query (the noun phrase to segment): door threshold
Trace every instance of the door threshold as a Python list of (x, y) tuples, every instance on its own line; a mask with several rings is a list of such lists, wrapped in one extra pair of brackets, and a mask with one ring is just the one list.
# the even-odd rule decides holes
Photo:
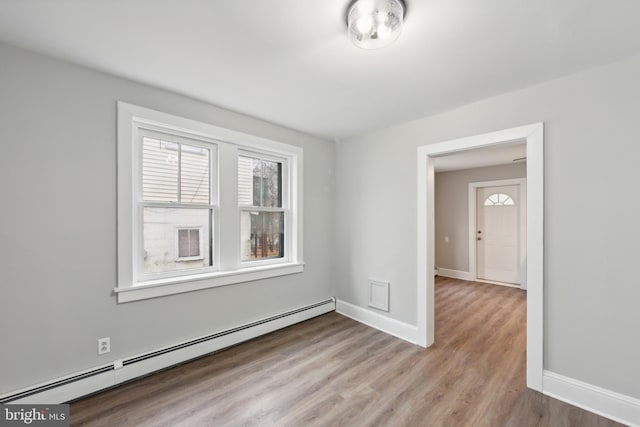
[(474, 280), (477, 282), (491, 284), (520, 289), (521, 287), (520, 285), (516, 284), (502, 282), (485, 280), (483, 279), (478, 278)]

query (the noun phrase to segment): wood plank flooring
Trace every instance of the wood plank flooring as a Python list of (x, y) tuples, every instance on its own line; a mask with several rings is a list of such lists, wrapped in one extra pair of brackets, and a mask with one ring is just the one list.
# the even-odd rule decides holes
[(526, 296), (522, 290), (439, 277), (436, 282), (436, 344), (428, 349), (422, 349), (333, 312), (102, 393), (71, 403), (71, 425), (110, 426), (482, 426), (526, 427), (531, 426), (615, 426), (619, 424), (527, 389), (525, 385), (525, 346)]

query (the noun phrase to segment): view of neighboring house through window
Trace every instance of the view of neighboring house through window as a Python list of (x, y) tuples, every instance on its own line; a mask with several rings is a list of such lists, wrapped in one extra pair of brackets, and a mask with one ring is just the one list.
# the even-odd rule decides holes
[(241, 238), (241, 261), (245, 262), (258, 260), (284, 258), (285, 254), (285, 232), (286, 210), (283, 201), (283, 167), (286, 163), (281, 159), (267, 158), (257, 155), (247, 154), (238, 156), (238, 199), (240, 207)]
[(157, 274), (180, 270), (202, 269), (213, 265), (212, 243), (213, 206), (211, 202), (211, 149), (194, 141), (156, 132), (149, 131), (142, 134), (142, 164), (143, 224), (144, 274)]
[(178, 257), (182, 260), (201, 258), (200, 237), (200, 229), (178, 229)]

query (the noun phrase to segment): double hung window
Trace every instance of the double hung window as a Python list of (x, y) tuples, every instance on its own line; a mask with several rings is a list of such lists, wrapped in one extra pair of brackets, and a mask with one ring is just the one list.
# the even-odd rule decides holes
[(137, 258), (140, 279), (150, 279), (183, 275), (187, 272), (211, 270), (214, 266), (213, 233), (215, 217), (214, 212), (215, 207), (212, 180), (216, 170), (212, 167), (216, 152), (216, 145), (203, 140), (188, 139), (166, 132), (161, 132), (142, 128), (139, 132), (138, 144), (142, 154), (142, 166), (141, 170), (142, 190), (139, 203), (142, 217), (141, 238), (139, 242), (142, 256)]
[(119, 303), (294, 273), (303, 272), (302, 251), (302, 148), (245, 134), (123, 103), (118, 103), (118, 284), (115, 290)]
[(283, 204), (283, 168), (286, 164), (281, 160), (270, 158), (256, 154), (242, 154), (238, 155), (238, 200), (240, 208), (241, 238), (241, 258), (242, 262), (283, 258), (287, 252), (285, 245), (286, 202)]

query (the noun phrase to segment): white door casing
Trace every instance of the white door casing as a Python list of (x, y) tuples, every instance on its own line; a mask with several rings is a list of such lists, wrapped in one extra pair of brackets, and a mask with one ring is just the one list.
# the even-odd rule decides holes
[(518, 185), (495, 187), (480, 187), (476, 189), (476, 236), (477, 278), (488, 281), (515, 284), (519, 285), (520, 280), (519, 265), (519, 212), (520, 206)]
[(519, 140), (526, 140), (527, 165), (526, 226), (527, 263), (523, 269), (527, 282), (527, 386), (533, 390), (542, 391), (544, 342), (544, 295), (543, 291), (544, 259), (544, 129), (543, 122), (421, 146), (417, 150), (417, 279), (416, 283), (417, 307), (417, 344), (427, 347), (433, 344), (435, 336), (434, 283), (433, 271), (435, 246), (434, 179), (433, 157), (476, 148), (505, 144)]

